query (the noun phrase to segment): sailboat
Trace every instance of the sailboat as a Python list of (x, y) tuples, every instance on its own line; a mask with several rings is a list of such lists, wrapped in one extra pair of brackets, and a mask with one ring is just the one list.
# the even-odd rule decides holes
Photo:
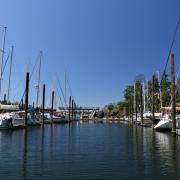
[[(163, 117), (159, 122), (159, 123), (154, 126), (154, 129), (159, 130), (170, 131), (172, 128), (172, 123), (171, 114), (172, 108), (170, 107), (162, 107), (161, 109), (163, 116)], [(176, 127), (179, 128), (180, 128), (180, 104), (176, 104)]]

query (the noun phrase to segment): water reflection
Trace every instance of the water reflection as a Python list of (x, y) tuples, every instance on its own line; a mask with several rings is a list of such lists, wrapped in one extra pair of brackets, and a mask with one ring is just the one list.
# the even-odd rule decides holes
[(27, 179), (27, 157), (28, 149), (27, 144), (28, 146), (27, 136), (27, 132), (28, 134), (27, 130), (24, 130), (24, 144), (23, 159), (23, 172), (22, 170), (23, 174), (23, 179)]
[(132, 148), (132, 153), (134, 157), (135, 161), (134, 160), (136, 168), (137, 166), (137, 171), (141, 172), (141, 177), (146, 179), (150, 177), (154, 179), (164, 178), (168, 175), (168, 179), (171, 179), (179, 177), (179, 174), (177, 170), (179, 164), (180, 156), (179, 158), (178, 148), (180, 145), (180, 138), (176, 137), (173, 137), (171, 133), (167, 133), (157, 132), (154, 131), (150, 128), (145, 128), (134, 126), (130, 128), (130, 129), (133, 133), (131, 137), (133, 145)]
[(180, 165), (180, 157), (179, 153), (180, 145), (180, 137), (173, 137), (171, 133), (166, 133), (156, 132), (149, 128), (143, 128), (138, 126), (127, 124), (113, 124), (109, 125), (105, 124), (74, 124), (70, 125), (45, 125), (44, 128), (28, 128), (28, 130), (8, 131), (0, 132), (0, 175), (1, 179), (65, 179), (112, 179), (110, 178), (119, 179), (179, 179), (180, 175), (178, 168)]

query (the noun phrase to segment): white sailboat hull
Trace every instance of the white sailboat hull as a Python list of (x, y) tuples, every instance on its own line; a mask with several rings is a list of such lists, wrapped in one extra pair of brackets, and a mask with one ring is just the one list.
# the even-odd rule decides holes
[[(164, 119), (160, 120), (158, 124), (154, 126), (154, 129), (159, 130), (171, 130), (172, 128), (172, 120), (170, 119)], [(176, 119), (176, 127), (179, 128), (180, 128), (180, 119), (178, 119), (180, 118)]]
[(171, 130), (172, 128), (172, 120), (167, 119), (164, 119), (160, 120), (158, 124), (154, 126), (154, 129), (159, 130)]

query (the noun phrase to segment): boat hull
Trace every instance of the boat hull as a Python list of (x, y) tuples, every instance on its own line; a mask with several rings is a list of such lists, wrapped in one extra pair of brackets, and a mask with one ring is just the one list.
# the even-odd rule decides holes
[(159, 123), (158, 124), (154, 126), (154, 130), (155, 129), (159, 131), (171, 131), (172, 129), (172, 121), (167, 119), (168, 120), (163, 120), (159, 121)]

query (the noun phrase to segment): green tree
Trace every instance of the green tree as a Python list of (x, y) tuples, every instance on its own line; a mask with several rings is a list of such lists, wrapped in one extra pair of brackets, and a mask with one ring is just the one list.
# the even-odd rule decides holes
[[(158, 79), (156, 75), (152, 75), (154, 76), (154, 102), (155, 112), (158, 112), (160, 109), (160, 105), (161, 107), (160, 103), (161, 99), (160, 98), (160, 88)], [(148, 90), (147, 105), (149, 110), (151, 111), (152, 109), (152, 88), (153, 84), (152, 83), (152, 79), (148, 81), (148, 85), (147, 86)]]
[(133, 99), (134, 95), (134, 86), (130, 85), (126, 87), (124, 91), (124, 96), (126, 104), (127, 104), (126, 109), (126, 115), (130, 116), (131, 114), (132, 116), (133, 110), (134, 97)]
[(168, 106), (170, 105), (170, 101), (171, 97), (170, 96), (170, 82), (169, 82), (167, 73), (165, 72), (162, 78), (161, 87), (162, 101), (162, 105), (163, 107)]
[(176, 84), (176, 103), (180, 103), (180, 78), (178, 78)]

